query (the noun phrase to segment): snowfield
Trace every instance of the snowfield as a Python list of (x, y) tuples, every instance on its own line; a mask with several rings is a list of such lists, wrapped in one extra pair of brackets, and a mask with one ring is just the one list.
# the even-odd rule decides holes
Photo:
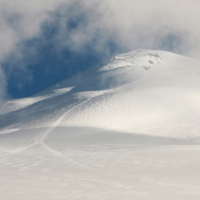
[(59, 83), (29, 98), (8, 100), (0, 108), (0, 199), (9, 200), (52, 200), (81, 199), (92, 200), (119, 200), (123, 199), (130, 200), (177, 200), (200, 199), (200, 175), (199, 171), (200, 161), (200, 103), (200, 61), (163, 51), (145, 50), (139, 50), (115, 56), (98, 65)]

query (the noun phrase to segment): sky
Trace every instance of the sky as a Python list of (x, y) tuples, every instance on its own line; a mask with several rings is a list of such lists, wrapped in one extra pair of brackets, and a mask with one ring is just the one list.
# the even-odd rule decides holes
[(156, 49), (165, 50), (200, 59), (200, 18), (199, 14), (200, 0), (125, 0), (121, 1), (111, 0), (31, 0), (0, 0), (0, 101), (11, 98), (21, 98), (30, 96), (56, 83), (90, 67), (113, 55), (123, 53), (140, 48), (147, 49)]

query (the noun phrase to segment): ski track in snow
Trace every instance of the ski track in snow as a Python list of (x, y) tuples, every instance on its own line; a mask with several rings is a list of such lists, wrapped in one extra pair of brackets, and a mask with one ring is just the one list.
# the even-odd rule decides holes
[(46, 150), (52, 154), (57, 157), (63, 158), (70, 162), (75, 164), (82, 168), (86, 169), (93, 170), (93, 169), (79, 163), (72, 159), (53, 149), (46, 144), (45, 145), (44, 139), (48, 137), (48, 133), (49, 134), (57, 127), (67, 114), (71, 112), (74, 109), (80, 106), (88, 101), (94, 97), (92, 97), (80, 103), (73, 107), (69, 110), (63, 114), (55, 121), (53, 125), (44, 132), (38, 137), (35, 137), (33, 143), (32, 140), (34, 139), (31, 139), (31, 140), (21, 147), (15, 150), (9, 152), (3, 155), (3, 157), (5, 156), (7, 157), (2, 160), (1, 160), (0, 164), (4, 162), (10, 157), (15, 156), (13, 155), (21, 152), (33, 146), (38, 144), (44, 148)]
[(91, 168), (82, 164), (72, 159), (67, 156), (62, 154), (62, 153), (55, 150), (48, 146), (44, 141), (53, 130), (57, 127), (67, 114), (68, 114), (73, 110), (95, 97), (91, 97), (73, 107), (69, 110), (60, 116), (54, 123), (51, 127), (44, 132), (38, 137), (35, 137), (34, 140), (34, 142), (32, 142), (33, 139), (32, 139), (23, 146), (17, 149), (7, 153), (2, 156), (6, 156), (0, 163), (2, 163), (10, 157), (11, 157), (15, 154), (19, 153), (33, 146), (38, 144), (40, 145), (46, 150), (52, 154), (57, 157), (63, 158), (70, 162), (75, 164), (82, 168), (91, 170), (95, 170)]
[[(96, 96), (92, 97), (89, 98), (76, 105), (69, 110), (67, 111), (58, 118), (53, 124), (53, 125), (37, 137), (35, 137), (33, 143), (32, 140), (34, 139), (32, 139), (24, 145), (21, 147), (15, 150), (9, 152), (3, 155), (3, 157), (6, 156), (0, 163), (2, 163), (10, 157), (11, 157), (15, 154), (19, 153), (38, 144), (44, 148), (42, 149), (44, 149), (53, 155), (64, 159), (67, 161), (69, 161), (82, 168), (91, 170), (95, 171), (95, 170), (78, 162), (73, 159), (72, 159), (60, 152), (55, 150), (46, 144), (45, 143), (44, 141), (48, 136), (55, 128), (59, 126), (59, 125), (66, 116), (72, 111), (82, 105), (86, 103), (92, 99), (97, 97), (103, 95), (115, 92), (124, 88), (132, 84), (133, 83), (129, 83), (122, 86), (118, 87), (111, 91), (107, 91)], [(138, 82), (139, 82), (145, 78), (143, 78), (137, 81)]]
[[(55, 156), (57, 156), (65, 159), (79, 166), (80, 167), (91, 170), (95, 171), (95, 170), (78, 162), (73, 159), (72, 159), (65, 155), (60, 152), (53, 149), (46, 144), (45, 143), (44, 141), (53, 130), (57, 127), (58, 127), (62, 120), (72, 111), (82, 105), (94, 98), (98, 96), (100, 96), (108, 93), (112, 93), (113, 91), (108, 91), (104, 93), (96, 96), (94, 97), (89, 98), (73, 107), (69, 110), (60, 116), (54, 123), (51, 127), (41, 134), (41, 136), (35, 138), (35, 143), (33, 144), (38, 144), (38, 143), (45, 149), (51, 153)], [(125, 85), (124, 85), (115, 89), (114, 91), (118, 90), (119, 90), (130, 85), (130, 83)]]
[(2, 158), (0, 164), (1, 164), (6, 161), (9, 157), (11, 157), (15, 154), (19, 153), (35, 145), (36, 144), (37, 144), (35, 140), (32, 144), (32, 140), (34, 139), (32, 139), (24, 145), (17, 149), (12, 151), (7, 152), (6, 154), (2, 155), (2, 157), (6, 157), (2, 160)]
[(78, 162), (73, 159), (69, 158), (68, 156), (64, 155), (60, 152), (53, 149), (46, 144), (45, 143), (44, 141), (53, 130), (57, 127), (67, 114), (71, 112), (74, 109), (80, 106), (90, 100), (91, 98), (88, 99), (80, 103), (69, 110), (60, 116), (51, 127), (41, 134), (41, 136), (35, 138), (35, 143), (39, 144), (46, 150), (51, 153), (55, 156), (63, 158), (70, 162), (75, 164), (82, 168), (89, 169), (89, 170), (93, 170), (93, 169)]

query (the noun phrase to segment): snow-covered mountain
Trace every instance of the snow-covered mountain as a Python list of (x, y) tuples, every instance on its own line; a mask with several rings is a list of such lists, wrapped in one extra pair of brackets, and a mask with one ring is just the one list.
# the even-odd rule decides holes
[(98, 65), (59, 83), (30, 98), (9, 100), (0, 107), (0, 159), (0, 197), (5, 200), (20, 199), (116, 199), (199, 199), (200, 177), (198, 170), (200, 162), (199, 156), (200, 122), (200, 61), (163, 51), (145, 50), (139, 50), (115, 56)]

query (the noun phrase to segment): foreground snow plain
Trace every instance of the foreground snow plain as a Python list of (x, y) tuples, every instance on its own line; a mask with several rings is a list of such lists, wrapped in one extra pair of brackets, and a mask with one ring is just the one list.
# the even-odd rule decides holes
[(153, 200), (157, 199), (168, 200), (182, 200), (191, 199), (195, 200), (200, 198), (200, 175), (199, 171), (200, 161), (200, 121), (200, 62), (196, 60), (171, 53), (162, 51), (144, 50), (138, 50), (116, 56), (84, 72), (61, 82), (30, 98), (6, 101), (0, 108), (0, 199), (9, 200), (49, 200), (53, 199), (60, 200), (70, 199), (115, 200), (121, 199), (132, 200)]

